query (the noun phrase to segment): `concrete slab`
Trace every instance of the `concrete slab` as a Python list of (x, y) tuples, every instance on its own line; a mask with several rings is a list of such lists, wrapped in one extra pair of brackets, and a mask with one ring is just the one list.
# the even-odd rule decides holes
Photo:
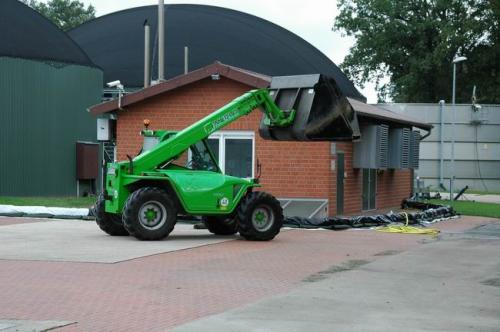
[(305, 279), (305, 285), (289, 293), (273, 297), (242, 308), (229, 311), (180, 326), (173, 330), (178, 332), (197, 331), (334, 331), (500, 331), (500, 262), (497, 257), (500, 250), (500, 239), (496, 236), (499, 226), (488, 226), (470, 232), (470, 237), (437, 241), (400, 254), (389, 255), (367, 264), (346, 264), (335, 266)]
[(169, 237), (162, 241), (139, 241), (132, 237), (112, 237), (102, 232), (93, 221), (77, 220), (52, 220), (45, 222), (8, 225), (1, 227), (0, 238), (0, 259), (17, 260), (58, 261), (108, 263), (114, 263), (146, 256), (191, 248), (233, 240), (238, 236), (216, 236), (205, 230), (194, 230), (192, 225), (178, 223)]
[(52, 330), (61, 327), (76, 323), (71, 321), (44, 321), (22, 320), (0, 320), (0, 332), (40, 332)]

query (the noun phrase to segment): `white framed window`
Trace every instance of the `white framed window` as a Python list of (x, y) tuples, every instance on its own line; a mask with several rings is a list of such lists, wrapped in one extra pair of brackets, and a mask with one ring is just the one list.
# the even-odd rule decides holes
[(209, 136), (207, 140), (209, 145), (217, 160), (221, 171), (225, 174), (243, 178), (252, 178), (256, 175), (254, 174), (255, 154), (255, 133), (252, 131), (219, 131)]

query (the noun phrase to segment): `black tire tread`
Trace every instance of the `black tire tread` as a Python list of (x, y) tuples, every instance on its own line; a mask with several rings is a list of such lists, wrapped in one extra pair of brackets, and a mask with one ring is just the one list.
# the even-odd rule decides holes
[(96, 203), (95, 208), (96, 222), (100, 229), (106, 233), (112, 236), (128, 236), (129, 234), (125, 228), (122, 223), (121, 216), (105, 212), (105, 203), (104, 196), (100, 195)]
[[(242, 199), (236, 213), (239, 234), (247, 240), (254, 241), (267, 241), (271, 240), (279, 233), (284, 221), (283, 212), (279, 201), (273, 196), (265, 192), (258, 191), (260, 192), (250, 192)], [(275, 217), (277, 221), (276, 225), (269, 230), (271, 231), (264, 234), (255, 230), (251, 224), (251, 215), (254, 205), (258, 204), (262, 202), (277, 208), (277, 213)]]
[(128, 198), (125, 204), (123, 211), (123, 223), (125, 228), (129, 234), (135, 237), (140, 240), (150, 241), (151, 240), (159, 240), (166, 237), (171, 233), (175, 226), (175, 222), (169, 226), (165, 236), (160, 237), (154, 236), (150, 234), (146, 235), (140, 232), (136, 229), (136, 225), (131, 222), (132, 218), (136, 218), (137, 213), (136, 208), (133, 204), (142, 196), (149, 192), (157, 194), (164, 196), (163, 198), (171, 202), (175, 207), (175, 205), (165, 191), (159, 188), (155, 187), (142, 187), (131, 194)]

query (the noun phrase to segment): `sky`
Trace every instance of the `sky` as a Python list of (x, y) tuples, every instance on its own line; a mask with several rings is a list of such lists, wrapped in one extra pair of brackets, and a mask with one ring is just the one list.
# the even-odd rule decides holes
[[(332, 31), (334, 19), (338, 12), (335, 0), (217, 0), (186, 0), (182, 1), (170, 0), (165, 0), (166, 4), (182, 3), (211, 5), (229, 8), (251, 14), (265, 19), (281, 26), (298, 35), (316, 47), (338, 65), (342, 63), (345, 56), (349, 53), (349, 48), (354, 44), (354, 38), (342, 36), (340, 32)], [(88, 5), (92, 4), (96, 9), (96, 16), (101, 16), (113, 12), (129, 8), (147, 5), (157, 4), (158, 0), (79, 0)], [(357, 87), (368, 99), (369, 104), (377, 101), (375, 88), (374, 84), (368, 84), (363, 88)]]

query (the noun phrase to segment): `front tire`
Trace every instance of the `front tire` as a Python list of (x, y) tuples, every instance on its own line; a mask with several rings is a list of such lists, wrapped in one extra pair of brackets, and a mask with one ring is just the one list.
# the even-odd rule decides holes
[(283, 212), (279, 202), (274, 196), (264, 192), (250, 192), (241, 201), (237, 211), (237, 216), (236, 218), (240, 235), (247, 240), (258, 241), (267, 241), (271, 240), (279, 233), (284, 221)]
[(121, 216), (119, 215), (105, 212), (105, 201), (104, 196), (100, 195), (97, 201), (95, 206), (95, 210), (96, 222), (100, 229), (106, 233), (112, 236), (125, 236), (129, 235), (129, 234), (123, 225)]
[(236, 234), (238, 230), (236, 221), (234, 218), (224, 217), (206, 216), (208, 217), (203, 217), (203, 221), (208, 230), (212, 233), (218, 235), (231, 235)]
[(125, 204), (123, 216), (123, 222), (125, 227), (129, 234), (140, 240), (160, 240), (168, 236), (172, 231), (175, 225), (177, 217), (177, 209), (175, 204), (165, 191), (155, 187), (144, 187), (135, 191), (130, 195)]

